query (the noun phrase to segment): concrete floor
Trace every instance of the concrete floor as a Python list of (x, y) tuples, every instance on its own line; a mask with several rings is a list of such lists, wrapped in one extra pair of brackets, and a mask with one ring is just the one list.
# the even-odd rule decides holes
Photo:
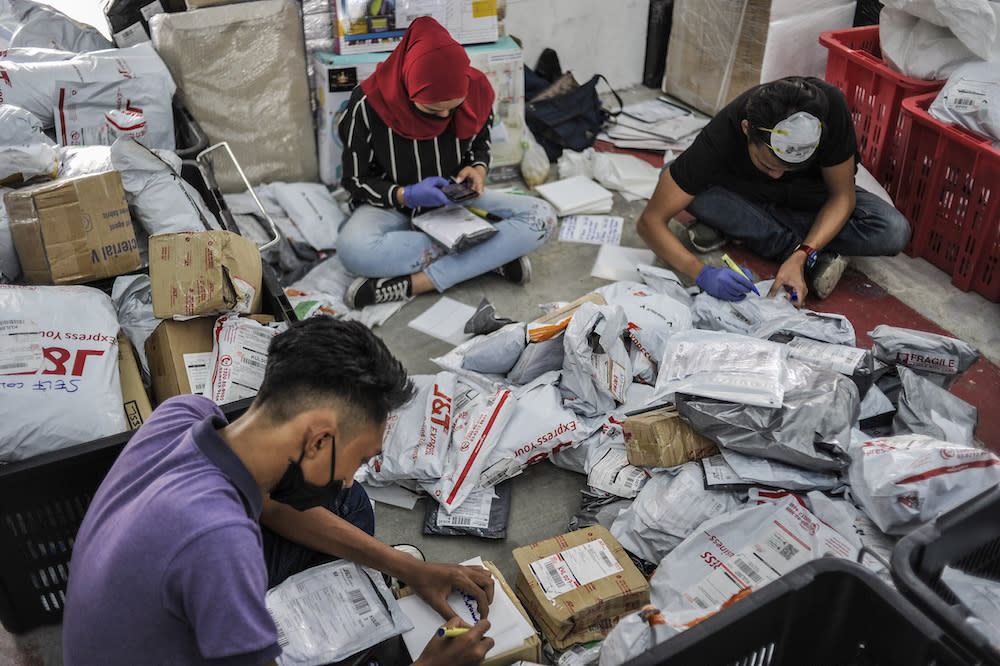
[[(376, 505), (376, 536), (388, 543), (414, 543), (432, 560), (458, 562), (478, 554), (494, 562), (512, 585), (517, 575), (511, 552), (515, 548), (566, 531), (568, 519), (576, 512), (586, 478), (542, 462), (514, 480), (512, 505), (506, 541), (495, 542), (469, 537), (424, 537), (421, 532), (426, 499), (420, 500), (412, 511), (380, 504)], [(960, 292), (951, 286), (946, 275), (923, 260), (901, 256), (893, 258), (858, 259), (853, 265), (909, 306), (947, 330), (977, 346), (986, 358), (1000, 364), (1000, 305), (990, 303), (977, 294)], [(493, 303), (499, 316), (530, 321), (541, 313), (537, 304), (558, 300), (569, 301), (607, 282), (589, 275), (599, 246), (553, 241), (531, 255), (535, 279), (523, 287), (515, 286), (490, 273), (449, 290), (447, 296), (474, 307), (485, 297)], [(438, 295), (424, 295), (413, 300), (376, 331), (413, 374), (435, 373), (439, 368), (428, 359), (447, 353), (451, 345), (411, 329), (407, 324), (437, 301)], [(12, 636), (0, 630), (0, 663), (39, 666), (59, 666), (62, 662), (59, 625), (37, 629), (21, 636)], [(644, 247), (633, 225), (645, 202), (628, 202), (616, 194), (612, 214), (626, 218), (621, 244), (628, 247)], [(641, 88), (625, 91), (626, 102), (656, 96), (656, 91)], [(720, 251), (705, 259), (719, 266)]]

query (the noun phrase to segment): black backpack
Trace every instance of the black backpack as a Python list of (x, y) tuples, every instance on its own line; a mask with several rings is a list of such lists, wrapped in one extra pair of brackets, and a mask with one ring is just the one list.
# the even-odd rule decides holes
[[(584, 85), (577, 83), (571, 72), (567, 72), (527, 103), (525, 109), (526, 122), (532, 133), (545, 150), (550, 161), (556, 161), (565, 147), (580, 152), (593, 144), (598, 134), (606, 123), (621, 112), (622, 101), (603, 75), (596, 74)], [(610, 112), (604, 108), (596, 90), (599, 79), (607, 84), (618, 103), (618, 110)]]

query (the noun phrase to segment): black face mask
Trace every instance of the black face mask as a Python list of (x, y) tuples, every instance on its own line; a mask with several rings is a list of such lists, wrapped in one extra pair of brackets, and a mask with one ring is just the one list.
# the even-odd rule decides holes
[[(331, 451), (331, 479), (329, 483), (323, 486), (318, 486), (305, 480), (301, 465), (304, 455), (304, 450), (298, 461), (289, 460), (289, 464), (284, 474), (270, 492), (271, 499), (289, 505), (297, 510), (302, 511), (321, 505), (330, 500), (335, 500), (342, 490), (343, 481), (333, 479), (335, 468), (335, 449)], [(335, 445), (331, 437), (331, 448)]]
[(447, 116), (442, 117), (436, 114), (427, 112), (420, 109), (411, 100), (411, 106), (414, 111), (425, 118), (436, 121), (447, 121), (451, 119), (458, 107), (449, 111)]

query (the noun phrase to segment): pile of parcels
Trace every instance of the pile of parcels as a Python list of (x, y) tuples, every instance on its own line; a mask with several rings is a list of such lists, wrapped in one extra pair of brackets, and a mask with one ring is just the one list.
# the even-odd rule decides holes
[[(1000, 482), (1000, 458), (974, 444), (977, 410), (947, 390), (980, 358), (974, 347), (954, 338), (881, 324), (869, 333), (871, 349), (857, 348), (854, 326), (842, 315), (796, 309), (784, 297), (723, 301), (703, 293), (692, 296), (668, 269), (639, 265), (636, 280), (608, 284), (529, 323), (510, 323), (471, 339), (435, 360), (442, 372), (415, 376), (416, 398), (389, 416), (381, 454), (360, 469), (355, 478), (370, 488), (395, 484), (429, 496), (424, 533), (504, 538), (513, 478), (542, 460), (587, 476), (582, 508), (569, 524), (572, 531), (513, 551), (519, 572), (511, 590), (552, 648), (574, 663), (622, 664), (808, 561), (831, 556), (857, 561), (891, 582), (887, 563), (896, 538)], [(529, 639), (523, 652), (496, 654), (490, 664), (510, 664), (514, 658), (539, 660)], [(771, 282), (756, 285), (765, 294)]]

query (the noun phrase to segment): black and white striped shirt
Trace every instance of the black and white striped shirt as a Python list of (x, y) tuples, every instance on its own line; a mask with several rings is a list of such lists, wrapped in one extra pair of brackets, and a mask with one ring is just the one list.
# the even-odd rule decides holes
[(430, 176), (453, 177), (464, 167), (480, 165), (489, 169), (491, 147), (490, 134), (491, 116), (481, 130), (472, 138), (458, 139), (450, 124), (441, 135), (433, 139), (419, 140), (405, 138), (395, 133), (373, 109), (359, 84), (353, 91), (347, 110), (339, 122), (338, 132), (344, 147), (342, 158), (343, 171), (342, 184), (350, 193), (352, 208), (365, 203), (384, 208), (408, 209), (397, 204), (396, 193), (398, 188), (414, 184)]

